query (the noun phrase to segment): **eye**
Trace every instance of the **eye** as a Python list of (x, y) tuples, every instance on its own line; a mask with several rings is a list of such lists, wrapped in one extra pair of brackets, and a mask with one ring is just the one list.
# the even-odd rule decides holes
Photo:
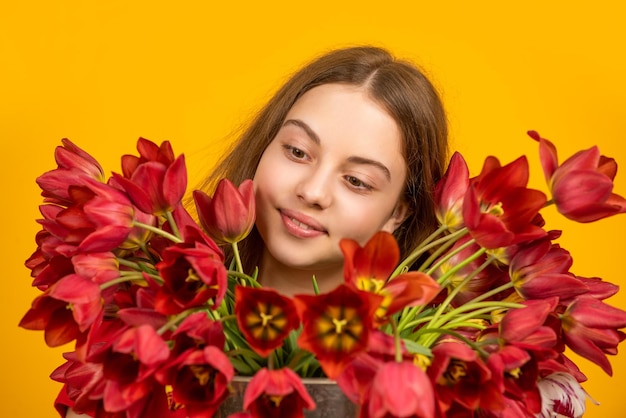
[(358, 178), (354, 176), (345, 176), (346, 181), (347, 181), (350, 186), (356, 189), (365, 190), (372, 190), (373, 188), (372, 186), (364, 182)]
[(289, 157), (290, 157), (297, 160), (302, 160), (307, 158), (308, 157), (306, 153), (302, 150), (298, 148), (291, 145), (285, 144), (287, 145), (283, 145), (283, 147), (286, 151)]

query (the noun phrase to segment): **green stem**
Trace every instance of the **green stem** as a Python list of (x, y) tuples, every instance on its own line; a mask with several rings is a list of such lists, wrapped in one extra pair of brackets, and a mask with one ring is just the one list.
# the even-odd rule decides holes
[(143, 228), (156, 234), (164, 237), (170, 240), (175, 243), (180, 243), (184, 241), (180, 238), (161, 229), (138, 221), (134, 220), (132, 225)]
[[(438, 281), (441, 285), (450, 275), (454, 274), (461, 269), (476, 259), (486, 251), (482, 246), (480, 249), (475, 252), (470, 257), (466, 258), (460, 263), (456, 265), (451, 269), (439, 278), (438, 277)], [(475, 243), (475, 240), (471, 239), (448, 254), (427, 270), (426, 273), (430, 275), (435, 271), (442, 265), (448, 261), (453, 257), (461, 252)]]
[(143, 279), (143, 276), (139, 273), (132, 273), (130, 274), (125, 274), (115, 279), (113, 279), (104, 283), (100, 285), (100, 290), (103, 290), (121, 283), (129, 282)]
[(398, 362), (402, 362), (402, 351), (401, 340), (400, 336), (395, 319), (395, 318), (391, 317), (390, 324), (392, 328), (394, 340), (395, 348), (395, 361)]
[(176, 223), (174, 219), (171, 211), (168, 211), (165, 213), (165, 217), (169, 223), (173, 233), (175, 236), (180, 238), (181, 236), (180, 232)]
[(250, 285), (256, 288), (260, 288), (261, 284), (254, 278), (244, 273), (240, 273), (239, 271), (232, 270), (228, 270), (228, 276), (235, 277), (233, 278), (243, 279), (247, 281)]
[(453, 240), (467, 233), (467, 229), (461, 230), (449, 235), (440, 238), (434, 241), (433, 240), (444, 232), (448, 228), (444, 226), (441, 226), (425, 239), (422, 244), (414, 250), (399, 264), (391, 275), (390, 279), (402, 273), (407, 268), (414, 263), (417, 258), (430, 249), (443, 243), (449, 240)]
[(137, 271), (141, 271), (142, 270), (139, 264), (140, 263), (130, 261), (126, 259), (122, 258), (117, 258), (119, 265), (125, 266)]
[[(491, 256), (480, 266), (467, 276), (456, 286), (449, 292), (445, 300), (440, 304), (431, 321), (431, 324), (435, 323), (444, 310), (450, 305), (452, 301), (461, 291), (475, 276), (477, 274), (489, 265), (494, 260)], [(460, 268), (464, 267), (465, 261), (472, 259), (472, 260), (483, 254), (486, 250), (481, 248), (472, 255), (449, 271), (439, 279), (450, 277), (450, 275), (457, 272)]]
[(238, 247), (237, 242), (233, 242), (231, 245), (233, 250), (233, 253), (237, 268), (237, 272), (244, 273), (240, 255)]

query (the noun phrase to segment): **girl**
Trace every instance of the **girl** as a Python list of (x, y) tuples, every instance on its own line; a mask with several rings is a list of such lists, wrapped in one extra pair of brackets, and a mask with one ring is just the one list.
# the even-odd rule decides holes
[[(444, 171), (447, 158), (447, 123), (441, 100), (430, 81), (412, 64), (397, 60), (386, 50), (373, 47), (357, 47), (333, 51), (315, 60), (293, 75), (258, 114), (230, 151), (200, 187), (211, 194), (221, 178), (229, 178), (236, 185), (249, 178), (254, 179), (258, 219), (252, 233), (240, 245), (245, 271), (251, 271), (259, 265), (259, 278), (263, 285), (274, 288), (287, 295), (312, 292), (311, 277), (315, 277), (322, 292), (329, 291), (343, 281), (343, 258), (339, 245), (340, 238), (353, 238), (363, 245), (378, 229), (394, 233), (404, 256), (436, 227), (432, 188)], [(70, 408), (66, 417), (77, 417)]]
[(413, 64), (395, 59), (388, 51), (373, 47), (356, 47), (333, 51), (315, 60), (295, 74), (276, 94), (260, 112), (232, 149), (207, 179), (201, 188), (211, 193), (220, 178), (228, 178), (237, 184), (247, 178), (254, 178), (257, 203), (257, 226), (241, 246), (246, 272), (259, 265), (259, 278), (265, 286), (276, 288), (286, 294), (311, 292), (310, 280), (314, 274), (322, 292), (332, 289), (343, 280), (343, 261), (338, 242), (342, 238), (352, 238), (363, 244), (379, 229), (394, 233), (404, 256), (435, 228), (433, 186), (443, 173), (447, 157), (447, 123), (442, 103), (433, 85)]

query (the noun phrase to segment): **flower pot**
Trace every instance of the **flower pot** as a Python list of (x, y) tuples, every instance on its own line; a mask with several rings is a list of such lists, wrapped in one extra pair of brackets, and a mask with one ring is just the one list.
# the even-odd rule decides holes
[[(327, 378), (303, 378), (302, 380), (308, 392), (316, 404), (316, 409), (312, 411), (304, 410), (304, 416), (307, 418), (344, 418), (356, 417), (358, 409), (357, 405), (350, 401), (341, 390), (337, 383)], [(243, 401), (244, 391), (251, 377), (244, 377), (236, 376), (231, 383), (234, 392), (224, 401), (215, 418), (226, 418), (231, 414), (238, 412), (243, 411)]]

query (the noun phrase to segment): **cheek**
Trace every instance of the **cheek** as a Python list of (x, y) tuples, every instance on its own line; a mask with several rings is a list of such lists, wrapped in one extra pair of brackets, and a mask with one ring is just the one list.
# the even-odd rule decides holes
[(336, 224), (340, 235), (354, 239), (362, 245), (363, 245), (378, 231), (384, 228), (395, 206), (386, 201), (368, 202), (347, 199), (341, 207), (341, 215), (337, 217), (338, 221)]

